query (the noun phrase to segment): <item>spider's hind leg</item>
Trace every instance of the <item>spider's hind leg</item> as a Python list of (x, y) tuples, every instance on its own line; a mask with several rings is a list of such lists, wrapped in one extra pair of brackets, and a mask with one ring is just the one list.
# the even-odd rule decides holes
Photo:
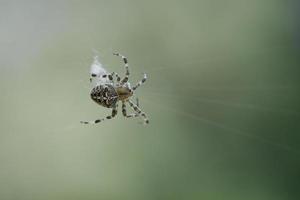
[(115, 75), (116, 78), (116, 82), (118, 86), (120, 83), (121, 78), (120, 77), (116, 72), (112, 72), (109, 76), (109, 78), (114, 84), (114, 80), (113, 80)]
[(106, 119), (111, 119), (117, 115), (117, 110), (118, 104), (117, 104), (113, 107), (112, 112), (112, 114), (106, 117), (101, 119), (97, 119), (93, 121), (80, 121), (80, 123), (87, 124), (94, 124), (99, 123), (105, 120)]

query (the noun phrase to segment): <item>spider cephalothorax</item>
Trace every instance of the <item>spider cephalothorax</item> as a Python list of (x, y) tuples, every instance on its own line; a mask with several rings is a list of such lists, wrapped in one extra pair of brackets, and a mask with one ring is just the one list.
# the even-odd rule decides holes
[[(117, 115), (118, 101), (122, 101), (122, 113), (126, 118), (136, 117), (140, 116), (144, 118), (144, 123), (148, 125), (149, 121), (145, 113), (139, 108), (138, 101), (135, 105), (130, 99), (133, 95), (135, 90), (142, 84), (146, 81), (147, 77), (145, 73), (142, 80), (138, 82), (135, 86), (131, 88), (128, 81), (130, 73), (129, 72), (129, 68), (127, 58), (117, 53), (113, 54), (122, 58), (125, 64), (126, 73), (123, 79), (120, 78), (117, 73), (107, 73), (106, 71), (98, 61), (96, 56), (94, 62), (91, 67), (91, 75), (90, 80), (93, 86), (90, 95), (93, 101), (102, 106), (108, 108), (112, 108), (112, 114), (105, 119), (110, 119)], [(99, 119), (92, 121), (81, 121), (81, 123), (87, 124), (91, 124), (98, 123), (104, 120), (104, 119)], [(128, 115), (126, 109), (126, 102), (128, 102), (130, 106), (134, 111), (134, 113)], [(114, 76), (116, 76), (116, 82), (114, 82)]]

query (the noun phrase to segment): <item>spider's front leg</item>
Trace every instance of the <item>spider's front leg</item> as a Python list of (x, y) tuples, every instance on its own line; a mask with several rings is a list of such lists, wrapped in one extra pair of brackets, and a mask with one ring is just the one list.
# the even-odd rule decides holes
[(137, 117), (140, 115), (137, 113), (127, 114), (126, 105), (124, 100), (122, 103), (122, 112), (124, 117), (129, 118)]
[(120, 56), (122, 59), (125, 65), (126, 73), (125, 72), (125, 77), (120, 81), (121, 85), (122, 85), (128, 81), (129, 77), (130, 74), (129, 69), (128, 61), (126, 57), (118, 53), (113, 53), (113, 55), (118, 56)]
[(136, 97), (136, 104), (138, 108), (140, 104), (139, 103), (139, 98)]
[(137, 88), (143, 84), (144, 84), (147, 79), (147, 76), (144, 72), (144, 76), (142, 80), (137, 83), (137, 85), (135, 85), (132, 89), (132, 90), (136, 90)]
[(117, 115), (117, 110), (118, 104), (116, 104), (112, 109), (112, 114), (106, 117), (101, 119), (97, 119), (93, 121), (80, 121), (80, 123), (87, 124), (94, 124), (99, 123), (105, 120), (106, 119), (111, 119)]
[(133, 110), (137, 112), (138, 115), (142, 116), (144, 120), (144, 124), (148, 124), (149, 122), (149, 120), (146, 114), (135, 104), (130, 100), (128, 100), (129, 105), (133, 108)]

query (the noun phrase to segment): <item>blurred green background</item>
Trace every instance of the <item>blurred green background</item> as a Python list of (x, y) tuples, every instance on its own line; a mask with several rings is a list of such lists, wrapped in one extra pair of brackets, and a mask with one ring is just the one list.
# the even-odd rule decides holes
[[(99, 1), (10, 1), (0, 0), (0, 7), (0, 159), (0, 200), (74, 200), (80, 199), (139, 200), (259, 199), (299, 199), (300, 161), (300, 132), (299, 27), (299, 2), (290, 0), (205, 0)], [(112, 56), (112, 52), (120, 52), (128, 57), (131, 71), (130, 82), (133, 84), (142, 78), (142, 73), (146, 72), (150, 78), (137, 92), (142, 109), (150, 116), (150, 126), (139, 125), (139, 119), (124, 119), (121, 113), (115, 119), (92, 126), (82, 125), (79, 120), (92, 120), (108, 115), (110, 111), (95, 104), (89, 97), (89, 68), (96, 50), (107, 70), (124, 74), (124, 69), (120, 59)]]

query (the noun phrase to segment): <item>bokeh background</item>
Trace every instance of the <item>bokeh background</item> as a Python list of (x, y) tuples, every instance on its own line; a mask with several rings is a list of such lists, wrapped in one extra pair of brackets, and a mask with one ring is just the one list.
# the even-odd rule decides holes
[[(40, 1), (36, 0), (18, 1), (0, 0), (0, 9), (0, 200), (73, 200), (86, 199), (126, 200), (139, 199), (143, 200), (256, 199), (266, 200), (289, 199), (299, 199), (300, 161), (299, 48), (299, 3), (295, 0), (188, 0), (184, 1), (168, 0), (136, 1), (132, 0), (108, 1)], [(142, 126), (139, 119), (125, 119), (120, 113), (115, 119), (92, 126), (81, 125), (79, 120), (91, 120), (108, 115), (110, 111), (93, 103), (89, 97), (89, 67), (95, 54), (99, 55), (101, 61), (108, 70), (124, 74), (124, 68), (119, 58), (112, 56), (112, 52), (120, 52), (128, 57), (131, 71), (130, 82), (134, 83), (141, 79), (144, 71), (150, 78), (137, 92), (142, 109), (150, 116), (150, 126)]]

